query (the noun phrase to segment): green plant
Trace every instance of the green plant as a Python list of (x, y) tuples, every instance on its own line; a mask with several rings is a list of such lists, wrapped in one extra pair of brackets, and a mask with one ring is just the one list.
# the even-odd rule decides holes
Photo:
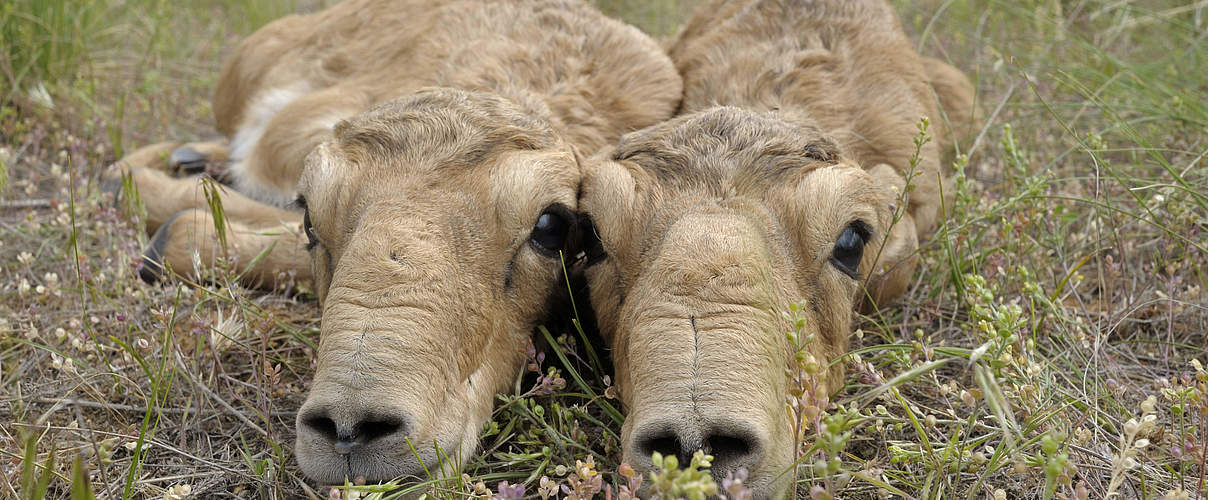
[(668, 500), (684, 498), (688, 500), (703, 500), (718, 494), (718, 487), (708, 469), (711, 465), (713, 457), (699, 450), (692, 457), (689, 464), (681, 469), (678, 459), (674, 456), (663, 456), (657, 452), (653, 452), (652, 459), (655, 469), (650, 474), (649, 481), (650, 498), (654, 500)]

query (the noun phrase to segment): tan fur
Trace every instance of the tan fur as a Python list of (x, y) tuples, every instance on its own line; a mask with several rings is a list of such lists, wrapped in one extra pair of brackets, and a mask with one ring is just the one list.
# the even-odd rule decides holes
[[(593, 219), (606, 257), (585, 270), (602, 333), (612, 346), (621, 398), (629, 413), (622, 434), (626, 462), (647, 468), (652, 450), (687, 457), (698, 447), (714, 453), (716, 477), (747, 467), (757, 498), (788, 496), (793, 472), (785, 472), (795, 458), (786, 404), (790, 348), (782, 315), (793, 303), (803, 303), (804, 333), (815, 337), (806, 351), (824, 366), (847, 351), (853, 316), (867, 293), (879, 304), (900, 295), (911, 277), (918, 241), (936, 227), (942, 178), (941, 156), (952, 143), (946, 122), (968, 128), (972, 114), (972, 89), (962, 74), (937, 61), (918, 58), (889, 5), (880, 0), (751, 0), (715, 1), (701, 7), (668, 51), (684, 77), (685, 93), (679, 118), (626, 136), (615, 150), (598, 156), (585, 166), (580, 208)], [(837, 240), (849, 225), (858, 222), (870, 233), (855, 280), (830, 262)], [(938, 139), (923, 147), (902, 218), (894, 223), (894, 207), (906, 185), (918, 120), (929, 116)], [(822, 395), (842, 385), (842, 362), (824, 374)], [(950, 120), (941, 120), (935, 101), (937, 95)]]
[[(592, 153), (624, 134), (667, 119), (679, 103), (681, 79), (658, 45), (633, 28), (607, 18), (583, 2), (567, 0), (513, 1), (348, 0), (322, 12), (277, 20), (247, 39), (224, 69), (214, 99), (218, 129), (229, 138), (227, 177), (235, 189), (221, 196), (229, 221), (229, 249), (216, 248), (196, 179), (176, 179), (160, 164), (168, 146), (151, 147), (114, 169), (132, 174), (158, 229), (152, 245), (176, 271), (190, 274), (194, 261), (208, 267), (216, 256), (232, 256), (241, 264), (271, 245), (263, 268), (247, 269), (249, 280), (271, 281), (279, 269), (297, 272), (297, 250), (307, 242), (296, 212), (273, 208), (300, 194), (305, 200), (315, 241), (309, 266), (323, 309), (318, 367), (308, 400), (299, 413), (296, 453), (305, 475), (323, 483), (363, 477), (371, 481), (423, 475), (421, 460), (434, 472), (448, 473), (475, 452), (479, 430), (489, 416), (495, 393), (505, 389), (522, 365), (525, 340), (547, 311), (547, 303), (561, 290), (559, 257), (538, 250), (529, 237), (543, 211), (576, 211), (581, 152)], [(350, 456), (336, 453), (335, 442), (356, 443)], [(451, 462), (439, 463), (437, 446)]]

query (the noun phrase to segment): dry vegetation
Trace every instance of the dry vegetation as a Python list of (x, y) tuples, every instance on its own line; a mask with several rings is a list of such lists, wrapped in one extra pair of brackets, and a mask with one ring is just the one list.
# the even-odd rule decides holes
[[(925, 246), (918, 281), (901, 304), (864, 320), (848, 365), (848, 385), (834, 396), (810, 399), (825, 425), (809, 431), (798, 474), (800, 496), (815, 498), (1204, 498), (1208, 409), (1208, 159), (1208, 2), (1073, 0), (958, 2), (897, 2), (904, 23), (923, 53), (949, 60), (975, 80), (988, 123), (958, 162), (958, 193), (947, 224)], [(134, 146), (169, 138), (196, 139), (212, 135), (208, 99), (222, 57), (238, 39), (279, 14), (318, 7), (306, 1), (12, 0), (0, 4), (0, 498), (152, 498), (363, 498), (389, 489), (305, 487), (290, 454), (294, 412), (303, 399), (317, 335), (315, 303), (307, 293), (256, 293), (233, 285), (236, 270), (217, 274), (210, 285), (147, 286), (136, 279), (137, 256), (146, 238), (98, 186), (100, 169)], [(592, 497), (624, 497), (637, 480), (617, 462), (619, 421), (605, 375), (591, 370), (578, 332), (553, 332), (552, 347), (535, 358), (484, 432), (485, 453), (467, 465), (464, 476), (426, 484), (437, 498)], [(704, 475), (664, 462), (665, 473), (643, 479), (656, 495), (693, 498), (707, 490), (742, 498), (739, 483), (715, 485)], [(605, 4), (605, 10), (661, 35), (670, 34), (692, 0)]]

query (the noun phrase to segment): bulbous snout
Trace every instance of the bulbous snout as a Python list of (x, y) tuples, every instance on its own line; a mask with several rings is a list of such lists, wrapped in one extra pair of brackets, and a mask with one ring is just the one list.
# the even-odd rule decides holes
[(297, 415), (297, 451), (299, 463), (307, 476), (322, 483), (341, 483), (346, 479), (353, 482), (359, 478), (369, 482), (378, 482), (396, 479), (420, 478), (424, 472), (423, 442), (414, 442), (414, 420), (408, 410), (399, 405), (379, 401), (367, 402), (351, 393), (311, 395)]
[(757, 432), (755, 424), (724, 416), (709, 420), (699, 419), (692, 415), (670, 415), (657, 419), (636, 424), (632, 434), (633, 442), (629, 447), (634, 455), (634, 465), (644, 469), (652, 468), (651, 456), (656, 452), (664, 456), (676, 456), (681, 464), (688, 464), (697, 449), (713, 457), (712, 472), (719, 480), (741, 469), (752, 471), (760, 464), (766, 449), (767, 437)]
[(788, 381), (785, 375), (788, 350), (783, 334), (785, 326), (778, 311), (787, 310), (792, 287), (773, 264), (781, 261), (771, 248), (757, 221), (724, 209), (684, 215), (667, 230), (666, 244), (661, 246), (650, 268), (631, 285), (618, 319), (616, 366), (621, 396), (630, 414), (622, 431), (624, 461), (641, 470), (653, 468), (652, 453), (676, 456), (685, 466), (699, 449), (714, 457), (711, 470), (717, 482), (745, 468), (754, 497), (764, 499), (786, 495), (792, 476), (784, 473), (792, 463), (793, 443), (785, 408)]

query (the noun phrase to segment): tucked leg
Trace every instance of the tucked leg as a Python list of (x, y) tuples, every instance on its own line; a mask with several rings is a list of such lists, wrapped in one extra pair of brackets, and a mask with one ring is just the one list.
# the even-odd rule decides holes
[(106, 172), (106, 180), (119, 179), (122, 174), (141, 168), (148, 168), (175, 175), (190, 175), (204, 172), (207, 165), (220, 166), (229, 158), (229, 150), (224, 142), (198, 142), (192, 143), (162, 142), (137, 149), (116, 162)]
[(177, 213), (157, 231), (144, 255), (141, 277), (150, 282), (159, 281), (167, 271), (192, 279), (205, 279), (209, 271), (225, 264), (237, 272), (242, 283), (248, 286), (275, 289), (286, 285), (293, 280), (311, 280), (310, 260), (305, 247), (306, 242), (301, 233), (301, 217), (295, 214), (272, 225), (256, 227), (238, 220), (228, 220), (225, 225), (225, 247), (218, 233), (213, 214), (207, 210), (191, 209)]
[(173, 150), (168, 158), (168, 163), (173, 172), (182, 175), (195, 175), (209, 171), (221, 179), (223, 170), (230, 155), (230, 152), (225, 142), (198, 142), (185, 144)]
[[(182, 210), (193, 209), (209, 209), (202, 177), (175, 178), (160, 170), (148, 168), (132, 170), (131, 177), (146, 210), (146, 224), (148, 232), (154, 232), (170, 218)], [(261, 203), (239, 193), (227, 186), (214, 182), (212, 186), (222, 202), (223, 211), (228, 219), (257, 227), (269, 225), (298, 216), (282, 208)]]
[(141, 148), (122, 158), (106, 169), (102, 175), (102, 190), (113, 194), (115, 200), (122, 196), (122, 176), (129, 175), (142, 203), (147, 210), (147, 230), (152, 233), (171, 216), (184, 208), (204, 206), (204, 196), (200, 196), (201, 204), (196, 203), (199, 183), (196, 177), (183, 179), (178, 178), (210, 170), (221, 177), (221, 172), (208, 167), (218, 166), (225, 162), (229, 154), (225, 144), (218, 142), (179, 143), (175, 142), (164, 142)]

